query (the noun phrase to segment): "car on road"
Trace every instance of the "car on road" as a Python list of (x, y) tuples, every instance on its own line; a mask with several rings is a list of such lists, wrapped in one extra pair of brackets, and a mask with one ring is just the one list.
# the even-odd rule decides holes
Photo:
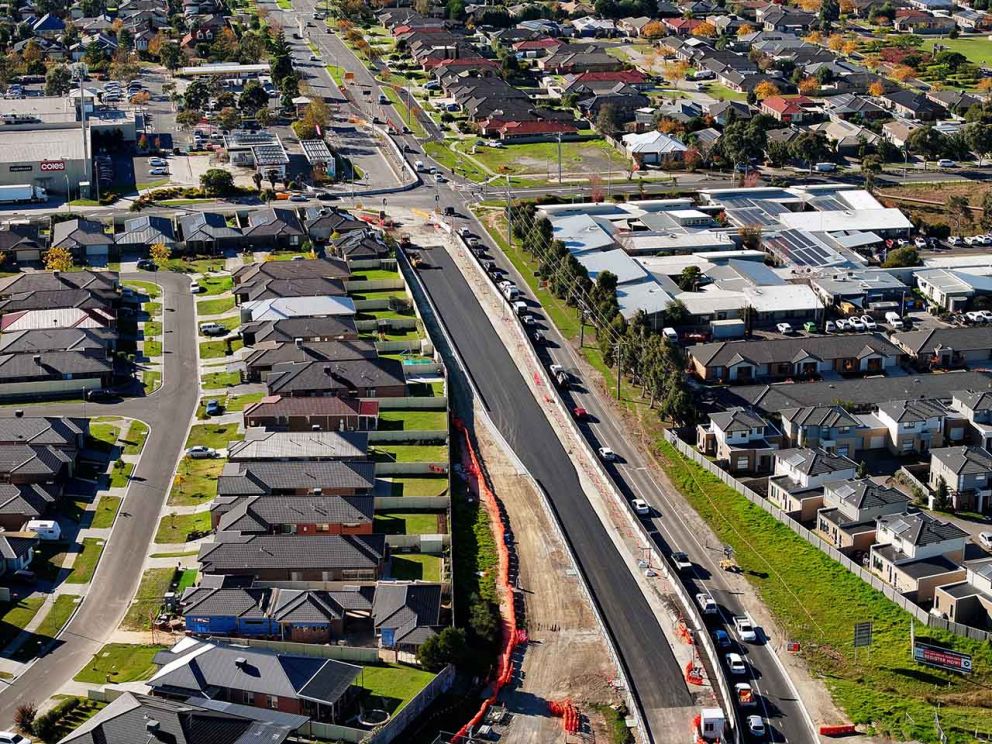
[(732, 647), (732, 642), (728, 633), (722, 629), (717, 629), (713, 631), (712, 636), (715, 644), (718, 649), (726, 649)]
[(949, 159), (939, 159), (937, 165), (941, 168), (953, 168), (957, 166), (956, 161)]
[(641, 499), (632, 499), (631, 505), (637, 515), (642, 516), (650, 516), (651, 510), (648, 504)]
[(320, 63), (322, 61), (320, 57), (319, 56), (315, 54), (311, 54), (308, 61)]
[(221, 415), (224, 411), (224, 407), (219, 400), (211, 399), (206, 403), (205, 410), (205, 414), (208, 416), (216, 416)]
[(574, 419), (578, 421), (583, 421), (588, 419), (588, 413), (586, 409), (582, 407), (575, 407), (572, 411)]
[(696, 594), (695, 598), (701, 610), (704, 615), (713, 615), (718, 614), (718, 607), (713, 597), (708, 593), (702, 592)]
[(157, 266), (155, 262), (148, 258), (138, 259), (136, 266), (140, 270), (154, 271), (157, 270)]
[(148, 160), (148, 165), (156, 167), (167, 167), (169, 164), (168, 160), (160, 157), (150, 157)]
[(682, 551), (674, 551), (670, 557), (670, 561), (677, 570), (687, 570), (691, 569), (693, 565), (687, 554)]
[(984, 531), (979, 533), (978, 541), (981, 546), (987, 550), (992, 550), (992, 532)]
[(467, 227), (461, 227), (458, 231), (459, 236), (466, 238), (472, 237), (472, 231)]
[(0, 744), (31, 744), (31, 740), (24, 737), (16, 733), (8, 731), (0, 731)]
[(741, 639), (746, 642), (755, 642), (757, 639), (757, 634), (750, 618), (746, 615), (739, 615), (734, 617), (734, 625)]
[(758, 715), (750, 715), (747, 719), (747, 725), (749, 733), (754, 737), (758, 737), (763, 738), (766, 733), (766, 728), (762, 717)]
[(745, 662), (742, 656), (739, 654), (731, 652), (725, 655), (724, 657), (727, 667), (732, 675), (742, 675), (746, 674), (747, 670)]
[(443, 183), (445, 180), (443, 174), (439, 173), (434, 173), (434, 181), (437, 183)]
[(118, 400), (119, 396), (114, 391), (103, 388), (96, 388), (88, 391), (85, 395), (85, 400), (92, 402), (110, 402)]
[(300, 193), (290, 195), (289, 201), (296, 202), (304, 202), (308, 201), (308, 197), (304, 194)]
[(956, 235), (954, 236), (950, 236), (947, 240), (948, 244), (952, 246), (957, 246), (961, 245), (963, 241), (961, 237)]
[(788, 323), (783, 322), (776, 325), (776, 328), (778, 332), (784, 335), (791, 335), (793, 332), (792, 326)]
[(186, 449), (186, 456), (192, 459), (209, 459), (218, 457), (219, 455), (218, 451), (212, 448), (202, 445), (198, 445)]
[(212, 336), (226, 335), (228, 331), (225, 327), (218, 323), (214, 322), (208, 322), (200, 325), (200, 331), (203, 335)]
[(598, 454), (601, 460), (605, 462), (613, 462), (617, 460), (617, 454), (608, 447), (600, 447), (598, 450)]
[(157, 176), (164, 176), (169, 175), (169, 169), (166, 167), (154, 167), (149, 170), (149, 174)]
[(378, 100), (379, 104), (383, 105), (387, 105), (390, 103), (390, 99), (383, 93), (379, 93)]
[(206, 289), (196, 281), (190, 283), (190, 293), (195, 294), (203, 293)]

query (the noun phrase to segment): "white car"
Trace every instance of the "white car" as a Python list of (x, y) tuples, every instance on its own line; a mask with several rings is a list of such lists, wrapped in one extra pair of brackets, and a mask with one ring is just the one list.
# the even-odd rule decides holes
[(630, 503), (635, 512), (640, 516), (649, 516), (651, 511), (647, 503), (641, 499), (635, 499)]
[(744, 615), (734, 617), (734, 624), (741, 639), (746, 642), (755, 642), (757, 639), (757, 635), (750, 617)]
[(435, 173), (434, 175), (434, 179), (436, 183), (443, 183), (445, 180), (443, 174), (439, 173)]
[(867, 315), (864, 315), (860, 318), (864, 325), (867, 330), (877, 330), (877, 324), (874, 319)]
[(790, 335), (793, 333), (793, 329), (789, 323), (780, 323), (775, 326), (778, 332), (784, 335)]
[(149, 170), (149, 175), (162, 176), (169, 175), (169, 171), (167, 167), (154, 167)]
[(981, 310), (983, 311), (978, 311), (985, 319), (986, 323), (992, 323), (992, 311), (986, 310)]
[(957, 164), (954, 160), (948, 159), (939, 159), (937, 165), (941, 168), (952, 168), (957, 166)]
[(677, 570), (686, 570), (692, 568), (692, 563), (687, 554), (681, 551), (676, 551), (671, 554), (670, 561)]
[(987, 550), (992, 550), (992, 532), (984, 531), (979, 534), (978, 538), (978, 542), (981, 546)]
[(616, 461), (617, 457), (616, 453), (611, 449), (607, 447), (600, 447), (598, 450), (598, 454), (600, 458), (605, 462), (611, 462)]
[(836, 322), (836, 330), (839, 332), (845, 332), (851, 329), (847, 320), (843, 319), (838, 319)]
[(215, 449), (201, 445), (200, 445), (187, 448), (186, 453), (187, 456), (192, 459), (209, 459), (218, 457), (219, 453)]
[(833, 333), (838, 330), (837, 325), (834, 321), (827, 320), (825, 324), (825, 333)]
[(704, 615), (713, 615), (718, 613), (718, 608), (716, 603), (712, 596), (708, 593), (697, 593), (695, 598), (701, 610)]
[(766, 733), (766, 729), (763, 719), (758, 715), (752, 715), (747, 717), (747, 726), (750, 733), (753, 737), (764, 737)]
[(921, 249), (925, 249), (927, 246), (927, 242), (925, 238), (921, 237), (914, 238), (914, 244), (916, 248)]
[(212, 322), (201, 324), (200, 329), (201, 334), (211, 336), (226, 335), (228, 331), (226, 328), (218, 323)]
[(964, 244), (970, 246), (974, 245), (975, 243), (975, 237), (973, 236), (965, 236), (963, 239)]
[(165, 158), (157, 157), (150, 157), (148, 160), (149, 165), (156, 167), (167, 167), (169, 163)]
[(948, 244), (954, 246), (958, 246), (962, 244), (962, 238), (959, 236), (950, 236), (947, 240)]
[(979, 311), (969, 311), (965, 313), (966, 319), (973, 323), (978, 324), (982, 324), (986, 323), (986, 319), (983, 313)]
[(31, 744), (31, 740), (13, 732), (7, 731), (0, 731), (0, 744)]
[(745, 662), (742, 656), (736, 653), (729, 653), (725, 655), (725, 661), (729, 670), (732, 675), (742, 675), (746, 674), (747, 670)]
[(853, 317), (848, 319), (848, 327), (852, 330), (858, 332), (863, 332), (866, 328), (864, 322), (858, 317)]
[(205, 288), (197, 282), (192, 282), (190, 285), (190, 293), (197, 294), (205, 292)]

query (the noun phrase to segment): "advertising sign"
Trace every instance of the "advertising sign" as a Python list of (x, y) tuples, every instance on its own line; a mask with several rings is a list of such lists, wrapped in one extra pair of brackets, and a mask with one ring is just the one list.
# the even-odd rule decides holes
[(43, 172), (65, 171), (65, 162), (61, 160), (57, 161), (42, 161), (40, 164), (40, 170)]
[(913, 650), (914, 660), (918, 663), (957, 672), (969, 674), (972, 672), (972, 659), (970, 655), (932, 646), (918, 641), (914, 641)]
[(867, 647), (871, 645), (872, 641), (872, 622), (862, 622), (854, 624), (854, 648)]
[(9, 166), (9, 170), (12, 172), (28, 172), (34, 170), (32, 165), (19, 164)]

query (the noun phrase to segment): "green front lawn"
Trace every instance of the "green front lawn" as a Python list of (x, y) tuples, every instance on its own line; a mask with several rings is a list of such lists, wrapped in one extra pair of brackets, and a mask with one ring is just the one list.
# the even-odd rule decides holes
[(54, 602), (41, 622), (35, 629), (29, 639), (19, 647), (13, 655), (14, 660), (25, 662), (29, 661), (39, 653), (42, 647), (59, 633), (68, 621), (77, 606), (77, 597), (70, 594), (63, 594), (56, 597)]
[(217, 495), (217, 481), (227, 461), (220, 459), (207, 459), (193, 460), (185, 457), (180, 464), (168, 500), (169, 506), (198, 505), (212, 500)]
[(118, 460), (115, 461), (111, 470), (111, 475), (109, 484), (111, 488), (122, 488), (128, 485), (134, 469), (134, 463)]
[(384, 443), (375, 446), (374, 453), (374, 461), (379, 462), (447, 462), (448, 454), (446, 445), (411, 445), (389, 444)]
[(192, 534), (197, 532), (204, 533), (211, 529), (210, 516), (209, 510), (192, 514), (168, 514), (161, 519), (154, 541), (161, 544), (169, 544), (184, 543), (190, 540)]
[(196, 580), (199, 572), (195, 569), (183, 569), (180, 575), (177, 584), (176, 593), (181, 596), (185, 590), (196, 585)]
[[(168, 270), (181, 273), (190, 273), (207, 274), (213, 272), (224, 272), (226, 261), (223, 257), (192, 259), (185, 257), (170, 258), (163, 267)], [(194, 199), (192, 200), (171, 200), (160, 202), (164, 204), (182, 206), (176, 202), (197, 203), (202, 200)]]
[(718, 83), (709, 83), (707, 86), (707, 93), (714, 98), (719, 100), (734, 101), (747, 101), (747, 94), (738, 92), (730, 89), (723, 85)]
[(143, 448), (149, 432), (149, 428), (144, 422), (137, 420), (131, 420), (126, 438), (123, 442), (125, 446), (123, 453), (127, 455), (140, 455)]
[(209, 295), (217, 295), (231, 290), (233, 286), (233, 278), (229, 275), (217, 275), (212, 274), (204, 276), (197, 280), (199, 285), (204, 289), (202, 294)]
[(231, 355), (244, 347), (243, 341), (239, 338), (224, 339), (201, 342), (199, 345), (200, 359), (211, 359), (220, 358)]
[(73, 584), (85, 584), (91, 581), (104, 546), (104, 540), (100, 538), (84, 538), (81, 551), (76, 555), (69, 574), (66, 579), (66, 583)]
[(238, 441), (242, 438), (238, 435), (238, 423), (220, 424), (211, 423), (195, 425), (191, 428), (185, 447), (188, 448), (201, 445), (216, 449), (226, 449), (231, 441)]
[(176, 571), (172, 568), (154, 568), (144, 571), (137, 592), (131, 603), (123, 620), (121, 626), (125, 630), (148, 630), (152, 621), (159, 614), (162, 607), (164, 594), (171, 590), (172, 584)]
[(439, 582), (441, 578), (442, 559), (438, 556), (419, 554), (394, 554), (391, 560), (392, 564), (391, 577), (397, 580), (420, 580), (434, 582)]
[(410, 476), (391, 479), (392, 489), (391, 496), (434, 497), (445, 495), (448, 490), (448, 480), (446, 476), (440, 475), (432, 476)]
[(439, 518), (444, 515), (432, 512), (380, 512), (375, 514), (374, 521), (374, 533), (379, 534), (403, 535), (426, 534), (437, 534), (441, 532), (439, 525)]
[(235, 330), (240, 326), (241, 322), (239, 315), (235, 315), (230, 317), (222, 318), (208, 322), (216, 323), (230, 332)]
[(162, 355), (162, 343), (155, 339), (146, 339), (143, 343), (143, 352), (145, 357), (149, 359), (154, 359)]
[(93, 513), (93, 519), (89, 527), (96, 529), (108, 528), (112, 526), (120, 506), (122, 500), (119, 496), (105, 495), (100, 498), (96, 509)]
[(122, 683), (147, 679), (152, 676), (156, 668), (152, 661), (155, 655), (161, 651), (167, 650), (167, 646), (112, 643), (104, 646), (73, 679), (78, 682), (95, 684)]
[(389, 410), (380, 412), (379, 425), (379, 430), (447, 430), (447, 413), (442, 411), (406, 410)]
[(364, 688), (364, 693), (373, 699), (368, 702), (372, 708), (383, 709), (394, 714), (403, 707), (436, 677), (433, 673), (411, 667), (396, 664), (379, 666), (364, 666), (356, 681), (356, 685)]
[(153, 282), (136, 280), (123, 281), (124, 286), (132, 288), (145, 295), (152, 300), (159, 298), (162, 294), (162, 290), (161, 286)]
[(213, 299), (197, 301), (196, 306), (197, 313), (202, 316), (226, 313), (235, 307), (235, 301), (233, 297), (225, 297)]
[(157, 370), (147, 370), (142, 373), (142, 382), (146, 395), (156, 391), (161, 386), (161, 372)]
[[(936, 743), (932, 722), (936, 705), (950, 744), (973, 742), (975, 733), (992, 735), (992, 717), (982, 705), (990, 700), (986, 691), (992, 680), (992, 646), (917, 625), (917, 638), (973, 655), (975, 672), (967, 678), (912, 663), (909, 642), (910, 615), (769, 515), (698, 466), (682, 458), (667, 442), (658, 442), (666, 472), (690, 504), (713, 528), (721, 543), (732, 546), (743, 572), (783, 627), (783, 637), (799, 642), (812, 673), (823, 679), (835, 698), (855, 723), (872, 725), (876, 734)], [(851, 642), (852, 622), (873, 622), (872, 649), (855, 657)]]
[(94, 423), (90, 424), (89, 435), (90, 439), (89, 446), (94, 449), (103, 452), (110, 452), (116, 444), (121, 428), (119, 424), (113, 423)]
[(40, 609), (44, 601), (41, 596), (25, 598), (15, 603), (6, 603), (0, 604), (0, 650), (9, 643), (28, 625)]
[(163, 328), (162, 327), (162, 322), (150, 320), (144, 323), (143, 330), (143, 336), (145, 340), (156, 338), (162, 335)]
[(224, 389), (237, 386), (242, 383), (240, 373), (236, 372), (214, 372), (203, 375), (201, 380), (203, 389)]

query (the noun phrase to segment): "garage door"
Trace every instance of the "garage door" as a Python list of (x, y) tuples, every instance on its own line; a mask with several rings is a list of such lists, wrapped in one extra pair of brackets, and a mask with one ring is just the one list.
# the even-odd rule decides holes
[(885, 436), (873, 436), (870, 438), (869, 449), (874, 450), (879, 449), (885, 446)]
[(109, 254), (109, 246), (88, 246), (86, 252), (88, 258), (106, 258)]

